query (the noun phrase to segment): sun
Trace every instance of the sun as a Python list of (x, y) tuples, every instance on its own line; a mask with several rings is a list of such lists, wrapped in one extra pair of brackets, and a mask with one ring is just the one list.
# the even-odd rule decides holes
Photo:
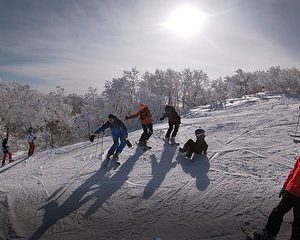
[(205, 20), (205, 14), (200, 11), (200, 10), (193, 6), (188, 5), (186, 6), (182, 6), (177, 8), (172, 12), (170, 16), (164, 24), (165, 28), (170, 30), (176, 34), (181, 36), (184, 37), (189, 37), (198, 33), (201, 29)]

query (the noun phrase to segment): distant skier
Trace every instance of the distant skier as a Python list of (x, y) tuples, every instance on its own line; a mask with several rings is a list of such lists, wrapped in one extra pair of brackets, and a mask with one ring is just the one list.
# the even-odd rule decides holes
[(141, 103), (140, 105), (139, 103), (139, 111), (135, 113), (130, 116), (126, 116), (126, 120), (138, 117), (141, 121), (143, 130), (143, 132), (139, 140), (139, 145), (144, 148), (150, 148), (147, 144), (147, 142), (153, 133), (152, 115), (149, 109), (145, 104)]
[[(168, 121), (169, 127), (166, 133), (165, 137), (165, 141), (168, 142), (170, 141), (171, 144), (175, 144), (175, 138), (177, 134), (179, 128), (180, 122), (181, 124), (181, 119), (179, 115), (176, 111), (174, 107), (170, 105), (166, 105), (165, 108), (165, 114), (159, 119), (162, 121), (167, 117), (168, 117)], [(171, 139), (170, 137), (171, 135)]]
[(202, 129), (197, 129), (195, 132), (196, 138), (196, 142), (191, 139), (190, 139), (184, 144), (183, 148), (179, 148), (179, 151), (186, 154), (185, 155), (189, 158), (192, 158), (192, 155), (195, 153), (203, 154), (206, 155), (207, 153), (208, 146), (205, 140), (205, 131)]
[(8, 156), (9, 162), (13, 162), (12, 157), (12, 155), (10, 151), (9, 150), (9, 146), (7, 145), (8, 143), (8, 139), (6, 138), (4, 138), (2, 144), (3, 157), (2, 166), (6, 165), (5, 164), (5, 161)]
[(105, 129), (110, 128), (112, 137), (113, 139), (113, 144), (109, 150), (107, 154), (106, 159), (107, 160), (104, 164), (104, 166), (108, 166), (110, 160), (112, 156), (117, 161), (115, 162), (119, 165), (118, 159), (120, 154), (124, 148), (126, 144), (126, 140), (128, 136), (127, 128), (126, 127), (124, 123), (114, 115), (113, 114), (109, 114), (108, 119), (108, 121), (95, 131), (93, 135), (91, 135), (90, 140), (92, 142), (94, 141), (95, 135), (95, 134), (99, 134), (100, 132), (104, 132)]
[(29, 157), (33, 155), (34, 154), (35, 146), (35, 142), (34, 142), (36, 138), (33, 132), (33, 128), (32, 127), (28, 127), (30, 128), (28, 129), (26, 139), (29, 145), (28, 156)]
[(264, 229), (259, 234), (255, 233), (253, 238), (256, 240), (275, 240), (277, 234), (278, 234), (284, 215), (288, 212), (293, 208), (293, 212), (294, 218), (292, 225), (292, 232), (290, 240), (300, 240), (300, 156), (298, 156), (294, 168), (290, 172), (287, 178), (279, 195), (281, 199), (277, 207), (274, 208), (270, 214), (266, 225)]

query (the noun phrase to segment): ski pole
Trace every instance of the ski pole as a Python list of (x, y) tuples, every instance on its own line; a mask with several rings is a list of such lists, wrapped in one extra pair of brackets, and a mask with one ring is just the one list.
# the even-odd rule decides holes
[(98, 149), (99, 140), (98, 138), (96, 144), (95, 157), (97, 157), (97, 153)]
[[(300, 113), (299, 111), (298, 119), (295, 131), (294, 135), (294, 139), (295, 141), (295, 136), (297, 136), (298, 129), (300, 118)], [(299, 108), (300, 110), (300, 105)]]
[(104, 150), (103, 145), (103, 133), (101, 136), (101, 150), (100, 148), (101, 154), (100, 152), (101, 156), (104, 152), (103, 148)]

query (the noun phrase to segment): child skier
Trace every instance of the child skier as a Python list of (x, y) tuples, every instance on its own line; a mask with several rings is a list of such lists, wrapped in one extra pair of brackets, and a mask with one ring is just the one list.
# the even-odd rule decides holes
[(278, 206), (274, 208), (270, 214), (266, 225), (260, 234), (254, 233), (254, 240), (275, 240), (277, 234), (278, 234), (284, 215), (288, 212), (293, 208), (294, 219), (292, 225), (292, 232), (290, 240), (300, 240), (300, 157), (299, 155), (294, 166), (294, 168), (290, 172), (285, 182), (281, 191), (280, 192), (279, 197), (281, 197), (281, 201), (279, 202)]
[(29, 157), (34, 154), (35, 146), (35, 142), (33, 141), (37, 138), (34, 136), (33, 129), (32, 127), (28, 127), (30, 128), (28, 129), (26, 138), (29, 145), (28, 156)]
[[(168, 117), (168, 121), (169, 127), (166, 133), (165, 137), (165, 141), (168, 142), (170, 141), (171, 144), (175, 144), (175, 138), (177, 134), (181, 120), (180, 116), (178, 114), (173, 106), (169, 105), (168, 104), (165, 108), (165, 114), (159, 119), (162, 121), (167, 117)], [(170, 137), (171, 134), (171, 139)]]
[(8, 157), (9, 161), (9, 162), (13, 162), (12, 157), (12, 155), (10, 151), (9, 150), (9, 146), (7, 145), (8, 141), (8, 139), (6, 138), (4, 138), (2, 143), (3, 157), (2, 166), (6, 165), (5, 164), (6, 157)]
[(142, 124), (143, 132), (139, 140), (139, 145), (144, 148), (149, 148), (151, 147), (147, 146), (147, 142), (153, 133), (153, 129), (152, 118), (151, 113), (149, 109), (145, 104), (141, 103), (140, 105), (139, 103), (139, 111), (135, 113), (130, 116), (126, 116), (126, 120), (138, 117), (140, 118)]
[(112, 156), (116, 161), (117, 165), (121, 164), (117, 161), (119, 158), (119, 156), (126, 144), (126, 139), (128, 136), (127, 129), (124, 123), (114, 115), (113, 114), (109, 114), (107, 122), (103, 124), (100, 128), (98, 128), (90, 138), (90, 141), (93, 142), (95, 137), (95, 134), (99, 134), (100, 132), (104, 132), (105, 129), (110, 128), (112, 137), (113, 139), (113, 144), (109, 150), (106, 157), (106, 161), (104, 164), (105, 167), (107, 167)]
[(202, 129), (197, 129), (195, 132), (196, 138), (196, 142), (195, 142), (191, 139), (190, 139), (185, 143), (183, 148), (179, 148), (179, 151), (186, 154), (185, 155), (189, 158), (192, 158), (193, 153), (197, 153), (206, 155), (207, 153), (208, 146), (205, 140), (205, 131)]

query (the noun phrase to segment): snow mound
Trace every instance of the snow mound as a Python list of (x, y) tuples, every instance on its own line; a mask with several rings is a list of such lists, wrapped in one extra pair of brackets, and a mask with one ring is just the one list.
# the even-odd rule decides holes
[[(93, 239), (114, 239), (131, 240), (152, 239), (171, 240), (194, 239), (209, 240), (244, 239), (244, 234), (241, 228), (246, 228), (249, 232), (263, 227), (271, 210), (278, 202), (278, 194), (299, 150), (299, 146), (293, 142), (289, 135), (295, 130), (299, 109), (297, 100), (280, 96), (263, 95), (241, 99), (229, 100), (225, 108), (212, 110), (206, 106), (193, 109), (183, 117), (176, 141), (182, 145), (190, 138), (194, 139), (194, 130), (200, 126), (206, 130), (209, 149), (207, 156), (195, 155), (192, 161), (186, 159), (178, 151), (178, 147), (164, 143), (163, 138), (168, 126), (165, 122), (154, 126), (154, 134), (148, 143), (153, 148), (147, 151), (141, 150), (135, 145), (131, 148), (125, 148), (120, 157), (121, 165), (117, 168), (113, 165), (107, 168), (101, 168), (101, 163), (111, 143), (111, 137), (100, 138), (93, 143), (85, 142), (37, 153), (29, 159), (20, 158), (15, 162), (0, 169), (1, 213), (1, 225), (0, 238), (15, 239), (22, 237), (26, 239), (62, 239), (66, 240)], [(285, 219), (277, 240), (286, 240), (290, 234), (291, 224), (290, 213)], [(141, 130), (129, 133), (129, 139), (133, 142), (138, 141)], [(4, 227), (10, 223), (13, 227), (13, 232)]]

